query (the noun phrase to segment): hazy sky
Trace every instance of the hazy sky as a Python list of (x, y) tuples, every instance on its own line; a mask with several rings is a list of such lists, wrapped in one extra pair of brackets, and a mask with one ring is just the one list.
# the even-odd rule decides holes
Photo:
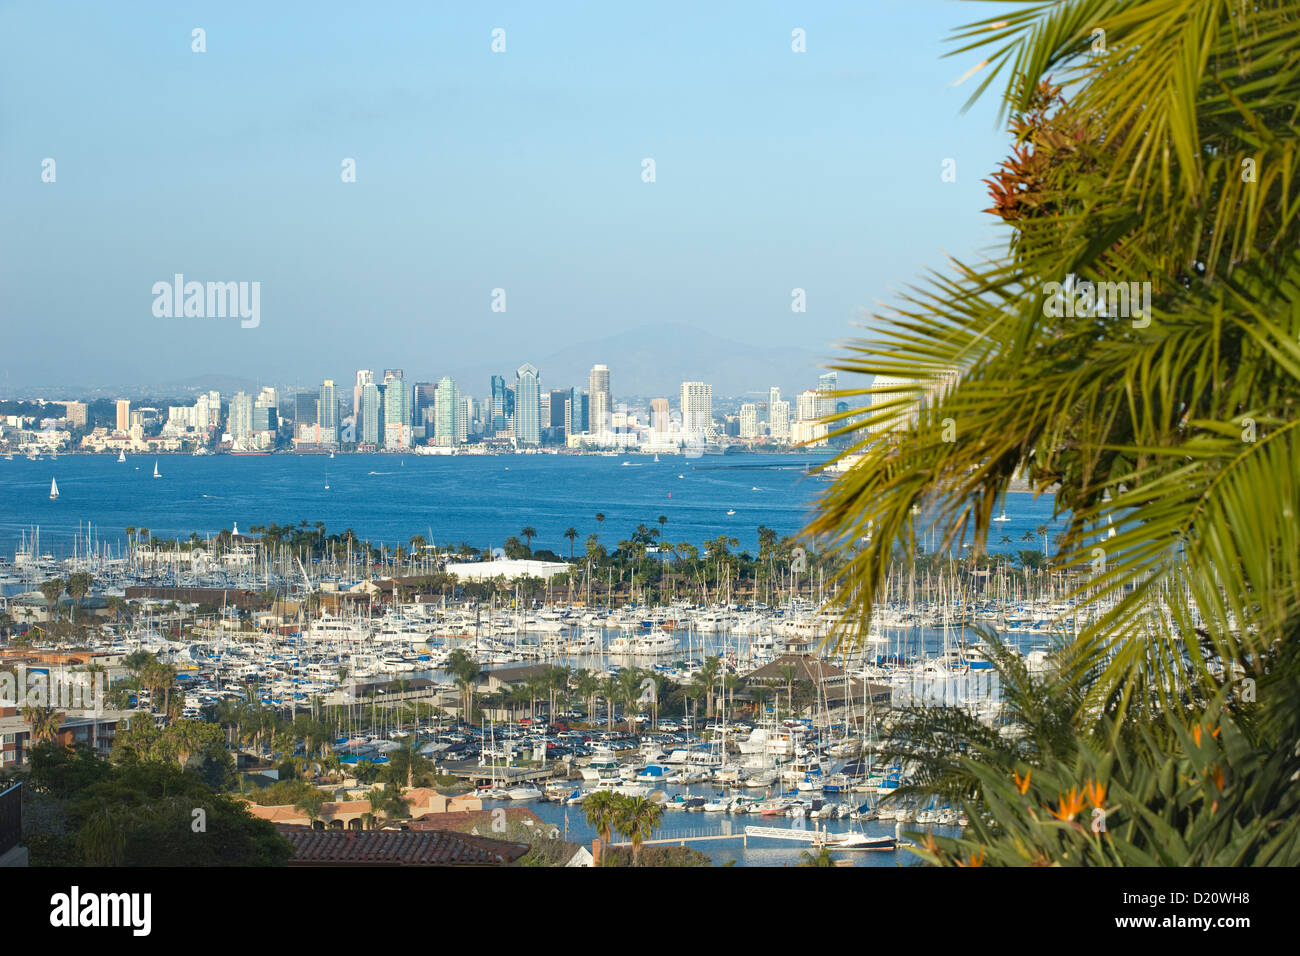
[[(830, 3), (192, 3), (50, 2), (0, 6), (0, 386), (151, 383), (216, 372), (275, 381), (351, 380), (353, 368), (399, 366), (420, 380), (499, 360), (502, 373), (578, 341), (657, 322), (685, 323), (749, 342), (794, 343), (830, 354), (862, 313), (950, 253), (967, 255), (999, 242), (981, 182), (1008, 151), (992, 95), (963, 116), (959, 110), (975, 84), (952, 85), (980, 56), (942, 57), (952, 27), (996, 12), (994, 6), (925, 0)], [(261, 282), (261, 325), (244, 330), (237, 319), (156, 318), (152, 286), (179, 272), (188, 280)], [(807, 289), (807, 313), (790, 311), (794, 287)], [(493, 288), (506, 289), (506, 313), (491, 312)], [(807, 53), (791, 51), (793, 29), (806, 30)], [(943, 159), (955, 159), (957, 182), (940, 181)], [(356, 183), (341, 182), (343, 159), (356, 160)], [(492, 29), (505, 29), (505, 53), (492, 53)], [(206, 53), (191, 52), (195, 27), (205, 30)], [(45, 158), (55, 160), (55, 183), (41, 181)], [(655, 160), (655, 183), (642, 181), (644, 158)]]

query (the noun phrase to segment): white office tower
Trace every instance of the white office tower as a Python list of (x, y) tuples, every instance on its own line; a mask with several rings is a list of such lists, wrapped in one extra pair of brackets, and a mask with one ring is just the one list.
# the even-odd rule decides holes
[(610, 370), (606, 365), (596, 364), (589, 373), (589, 431), (594, 434), (601, 434), (609, 431), (611, 427), (612, 401), (610, 386)]
[(365, 386), (369, 384), (374, 384), (374, 374), (373, 370), (357, 370), (355, 374), (356, 378), (353, 395), (353, 417), (357, 420), (362, 408), (362, 400)]
[(818, 407), (818, 393), (810, 389), (799, 394), (797, 401), (796, 422), (813, 421), (819, 418)]
[(688, 435), (701, 435), (712, 429), (713, 419), (712, 386), (702, 382), (683, 382), (681, 386), (682, 431)]
[(758, 430), (757, 407), (752, 403), (745, 403), (740, 407), (739, 424), (739, 438), (750, 440), (758, 438)]
[(777, 441), (788, 441), (791, 435), (789, 402), (778, 400), (769, 404), (769, 431), (772, 438)]

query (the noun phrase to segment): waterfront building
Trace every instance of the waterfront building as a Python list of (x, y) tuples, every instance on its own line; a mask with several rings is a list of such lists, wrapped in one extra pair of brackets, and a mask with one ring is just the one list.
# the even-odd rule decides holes
[(682, 429), (687, 435), (707, 432), (713, 426), (713, 413), (712, 386), (702, 382), (683, 382), (681, 386), (681, 401)]
[(230, 400), (227, 430), (234, 445), (242, 449), (248, 447), (253, 429), (253, 399), (242, 390), (234, 394)]
[(75, 401), (64, 402), (65, 408), (65, 417), (69, 425), (75, 428), (84, 428), (87, 424), (87, 407), (86, 403)]
[(490, 411), (486, 414), (490, 415), (490, 422), (487, 431), (493, 435), (507, 429), (506, 395), (506, 385), (504, 377), (499, 375), (492, 375), (491, 380)]
[(384, 377), (384, 446), (389, 449), (400, 450), (412, 447), (413, 442), (411, 417), (411, 398), (401, 369), (386, 369)]
[(797, 399), (796, 422), (807, 421), (813, 421), (819, 418), (818, 407), (818, 394), (815, 390), (809, 389), (799, 394)]
[(568, 434), (572, 433), (572, 420), (573, 388), (567, 389), (552, 389), (549, 393), (549, 413), (547, 424), (550, 431), (550, 439), (562, 444), (566, 442)]
[(596, 364), (589, 373), (588, 392), (590, 407), (590, 432), (599, 433), (610, 430), (611, 426), (612, 404), (612, 396), (610, 384), (610, 370), (606, 365)]
[(769, 404), (769, 435), (776, 441), (788, 441), (791, 435), (789, 402), (777, 399)]
[(670, 428), (670, 413), (669, 402), (667, 398), (655, 398), (650, 401), (651, 415), (651, 424), (654, 432), (660, 435), (666, 435)]
[(582, 390), (574, 392), (570, 435), (589, 432), (590, 428), (589, 406), (590, 398), (588, 391)]
[(116, 400), (116, 431), (123, 433), (129, 432), (130, 427), (130, 400)]
[(461, 430), (458, 426), (458, 411), (460, 407), (459, 393), (456, 383), (450, 377), (444, 376), (438, 383), (435, 396), (434, 431), (435, 444), (442, 446), (449, 446), (459, 442), (458, 434)]
[(530, 364), (526, 363), (517, 369), (515, 388), (515, 417), (514, 434), (517, 441), (522, 444), (535, 445), (540, 444), (540, 381), (538, 369)]
[(354, 420), (359, 415), (361, 408), (361, 403), (364, 387), (368, 384), (374, 384), (374, 374), (373, 370), (362, 369), (355, 372), (355, 382), (353, 392), (353, 413)]
[(384, 439), (383, 427), (384, 421), (382, 387), (371, 381), (364, 386), (361, 399), (359, 443), (379, 448)]
[(817, 418), (824, 418), (833, 414), (835, 410), (835, 401), (834, 394), (838, 387), (837, 382), (838, 376), (836, 371), (830, 371), (819, 376), (817, 388)]
[(334, 380), (324, 380), (320, 389), (317, 416), (317, 422), (322, 443), (335, 443), (338, 439), (338, 404)]
[(741, 405), (739, 416), (738, 431), (738, 437), (742, 439), (751, 440), (758, 437), (757, 410), (755, 403), (746, 403)]

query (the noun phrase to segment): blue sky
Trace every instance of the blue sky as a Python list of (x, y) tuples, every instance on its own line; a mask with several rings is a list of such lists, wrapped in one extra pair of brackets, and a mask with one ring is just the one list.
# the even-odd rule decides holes
[[(350, 379), (353, 368), (399, 366), (421, 380), (498, 360), (503, 372), (573, 342), (659, 322), (685, 323), (748, 342), (796, 345), (830, 355), (867, 310), (950, 253), (964, 256), (1002, 244), (980, 182), (1008, 151), (992, 95), (962, 115), (972, 84), (951, 86), (979, 57), (942, 58), (951, 29), (997, 8), (957, 2), (869, 2), (657, 4), (7, 3), (0, 15), (0, 392), (24, 385), (151, 383), (217, 372), (276, 382)], [(155, 318), (151, 287), (178, 272), (195, 281), (261, 281), (261, 326), (242, 330), (237, 320)], [(789, 310), (793, 287), (807, 289), (807, 314)], [(357, 183), (340, 182), (342, 159), (356, 159)], [(507, 290), (507, 312), (489, 311), (494, 287)], [(194, 27), (205, 29), (207, 53), (190, 51)], [(506, 30), (506, 53), (491, 52), (492, 29)], [(795, 27), (806, 30), (807, 53), (790, 51)], [(941, 162), (956, 159), (957, 182), (941, 182)], [(45, 157), (56, 161), (56, 182), (40, 181)], [(654, 184), (640, 178), (646, 156), (657, 163)]]

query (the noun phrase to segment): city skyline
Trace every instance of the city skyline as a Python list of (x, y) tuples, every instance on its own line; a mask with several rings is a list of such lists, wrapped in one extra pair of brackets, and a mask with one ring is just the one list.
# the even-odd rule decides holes
[[(0, 394), (86, 382), (115, 388), (221, 374), (253, 382), (313, 380), (322, 370), (349, 389), (344, 356), (359, 349), (355, 365), (377, 366), (399, 341), (427, 354), (403, 359), (411, 378), (478, 377), (471, 364), (505, 339), (541, 369), (566, 347), (670, 323), (769, 351), (751, 376), (792, 387), (805, 368), (825, 364), (874, 302), (945, 249), (962, 256), (1003, 241), (1001, 228), (976, 211), (1004, 148), (992, 102), (961, 113), (968, 91), (952, 84), (971, 63), (943, 60), (942, 25), (963, 22), (961, 5), (911, 1), (820, 10), (660, 8), (653, 20), (587, 3), (552, 12), (513, 5), (491, 13), (405, 6), (401, 32), (390, 29), (394, 11), (354, 11), (346, 29), (284, 9), (182, 11), (158, 4), (111, 12), (91, 4), (5, 8), (5, 63), (0, 105), (8, 119), (0, 159), (11, 227), (0, 238), (7, 322)], [(174, 302), (158, 311), (152, 290), (178, 276), (206, 287), (234, 283), (260, 303), (255, 323)], [(908, 102), (870, 93), (880, 75), (908, 83)], [(611, 365), (638, 366), (631, 347), (601, 351)], [(668, 358), (697, 344), (678, 335), (657, 353)], [(632, 388), (646, 394), (672, 387), (673, 378)], [(916, 36), (920, 46), (879, 42), (882, 36)], [(695, 373), (727, 391), (719, 369)], [(204, 52), (192, 51), (191, 31), (205, 29)], [(795, 28), (807, 37), (806, 53), (791, 49)], [(497, 27), (509, 38), (501, 53), (490, 45)], [(96, 76), (93, 103), (84, 96), (87, 75)]]

